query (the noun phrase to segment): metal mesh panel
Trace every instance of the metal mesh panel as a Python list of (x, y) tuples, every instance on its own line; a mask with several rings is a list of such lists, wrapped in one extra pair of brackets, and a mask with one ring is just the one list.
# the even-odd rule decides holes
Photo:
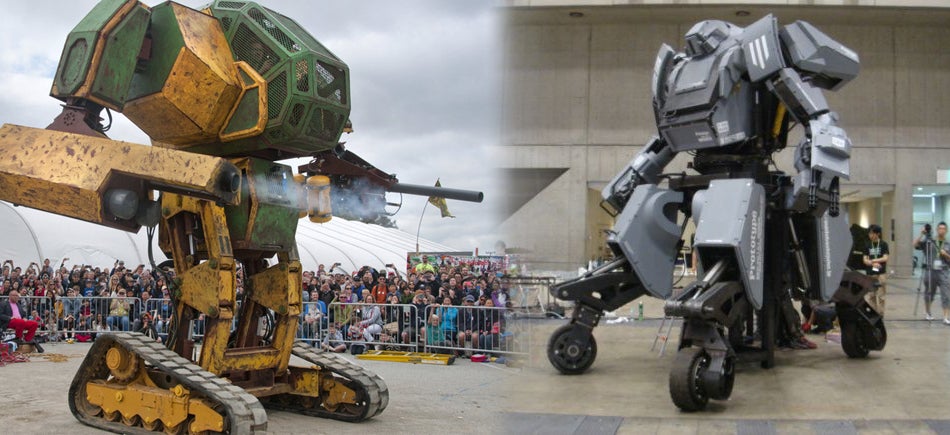
[(296, 62), (295, 66), (295, 70), (296, 86), (299, 91), (304, 92), (309, 92), (310, 88), (309, 82), (308, 65), (307, 60), (301, 60)]
[(335, 58), (323, 45), (292, 19), (265, 7), (264, 9), (268, 12), (289, 32), (291, 37), (295, 39), (301, 45), (307, 48)]
[(313, 137), (320, 137), (320, 134), (323, 130), (323, 117), (322, 115), (324, 111), (320, 109), (316, 109), (311, 116), (310, 122), (308, 126), (307, 135)]
[(277, 76), (268, 82), (267, 88), (268, 96), (268, 107), (269, 119), (274, 119), (279, 117), (281, 109), (287, 96), (287, 85), (286, 72), (282, 72)]
[(266, 177), (267, 181), (266, 185), (270, 195), (268, 196), (267, 201), (271, 203), (276, 202), (284, 203), (288, 200), (287, 196), (289, 179), (288, 174), (275, 167), (269, 171)]
[(293, 105), (291, 115), (288, 121), (289, 125), (297, 126), (300, 122), (304, 114), (304, 106), (298, 103)]
[(266, 31), (276, 40), (289, 52), (296, 52), (301, 50), (301, 47), (297, 44), (268, 17), (258, 9), (253, 8), (248, 11), (248, 16), (254, 20), (260, 27)]
[(313, 137), (328, 141), (332, 141), (336, 139), (335, 134), (337, 132), (342, 121), (342, 116), (326, 110), (316, 110), (311, 117), (307, 134)]
[(335, 78), (328, 70), (326, 65), (318, 61), (316, 65), (317, 72), (322, 80), (321, 84), (329, 84), (333, 82)]
[(231, 42), (232, 50), (237, 60), (246, 62), (259, 73), (263, 75), (280, 61), (280, 57), (264, 43), (245, 24), (241, 23), (238, 28)]
[(232, 19), (228, 17), (223, 17), (220, 21), (223, 28), (225, 32), (229, 31), (230, 27), (232, 23)]
[(221, 1), (216, 6), (217, 8), (234, 9), (239, 9), (246, 5), (246, 2), (228, 1)]
[(316, 67), (317, 75), (314, 77), (317, 83), (317, 94), (321, 97), (334, 100), (341, 104), (347, 104), (347, 98), (345, 94), (346, 83), (345, 74), (343, 70), (334, 66), (321, 61), (316, 61)]
[(268, 136), (275, 142), (283, 140), (285, 138), (285, 134), (281, 128), (273, 128), (268, 132)]

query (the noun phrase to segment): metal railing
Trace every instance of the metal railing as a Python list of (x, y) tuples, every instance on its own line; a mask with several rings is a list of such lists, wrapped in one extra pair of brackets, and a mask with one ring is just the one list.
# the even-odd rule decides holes
[(530, 348), (530, 335), (527, 330), (529, 326), (525, 319), (515, 316), (513, 310), (503, 307), (436, 305), (428, 305), (426, 311), (425, 343), (424, 352), (457, 353), (486, 353), (494, 355), (527, 355)]
[[(131, 331), (135, 320), (140, 318), (142, 311), (142, 300), (132, 297), (54, 297), (21, 296), (20, 301), (28, 313), (20, 313), (23, 317), (38, 321), (41, 324), (37, 334), (46, 335), (49, 340), (56, 340), (66, 336), (71, 337), (77, 334), (88, 334), (116, 330)], [(0, 296), (0, 303), (8, 303), (9, 296)]]
[[(330, 335), (329, 342), (344, 344), (346, 349), (351, 349), (354, 345), (361, 346), (366, 350), (377, 348), (391, 350), (418, 351), (421, 346), (419, 339), (419, 326), (420, 319), (417, 307), (410, 304), (392, 304), (346, 303), (332, 302), (328, 308), (328, 321), (324, 324), (327, 328), (320, 332), (321, 342)], [(369, 310), (379, 309), (379, 320), (368, 324), (362, 323), (369, 320), (364, 314)], [(331, 324), (339, 335), (334, 336), (328, 331)]]
[[(511, 309), (499, 307), (428, 305), (422, 312), (413, 304), (332, 303), (324, 309), (323, 302), (305, 302), (297, 330), (296, 338), (320, 348), (323, 342), (339, 342), (349, 351), (353, 345), (362, 346), (366, 350), (381, 349), (449, 353), (489, 353), (495, 355), (526, 355), (530, 347), (528, 323)], [(46, 333), (51, 339), (74, 338), (79, 334), (93, 336), (97, 333), (119, 330), (130, 330), (145, 311), (149, 313), (159, 337), (164, 340), (167, 335), (168, 321), (175, 307), (169, 299), (150, 299), (144, 302), (139, 299), (126, 297), (62, 297), (58, 298), (21, 296), (21, 301), (25, 308), (43, 318), (39, 333)], [(200, 315), (191, 325), (193, 337), (200, 340), (204, 333), (204, 320)], [(370, 317), (367, 310), (379, 310), (379, 320), (366, 324), (362, 322)], [(126, 315), (118, 315), (114, 310), (123, 299), (128, 305)], [(8, 297), (0, 297), (0, 303), (7, 303)], [(339, 335), (329, 334), (332, 326)]]

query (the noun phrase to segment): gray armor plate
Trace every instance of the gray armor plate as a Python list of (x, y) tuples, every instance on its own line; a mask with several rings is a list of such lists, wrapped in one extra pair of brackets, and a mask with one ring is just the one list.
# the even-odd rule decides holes
[(695, 244), (700, 261), (705, 269), (711, 267), (714, 261), (726, 255), (733, 257), (739, 270), (746, 293), (755, 308), (760, 309), (763, 302), (763, 290), (765, 195), (763, 187), (754, 183), (751, 179), (712, 180), (708, 189), (702, 192), (702, 200), (701, 213), (697, 216), (694, 212), (694, 217), (697, 221)]
[(819, 251), (818, 255), (819, 261), (818, 281), (820, 288), (822, 299), (826, 301), (830, 299), (838, 289), (852, 246), (852, 240), (848, 222), (848, 214), (842, 211), (837, 217), (830, 217), (827, 212), (821, 217), (815, 237), (819, 239)]
[(770, 76), (785, 66), (779, 43), (777, 22), (774, 16), (769, 14), (746, 28), (742, 34), (742, 47), (750, 81), (757, 82)]
[(672, 293), (672, 277), (678, 242), (681, 236), (681, 229), (677, 222), (678, 209), (683, 199), (682, 193), (660, 188), (653, 184), (645, 184), (636, 187), (623, 211), (617, 218), (614, 228), (614, 232), (608, 243), (618, 244), (648, 292), (658, 298), (666, 299)]

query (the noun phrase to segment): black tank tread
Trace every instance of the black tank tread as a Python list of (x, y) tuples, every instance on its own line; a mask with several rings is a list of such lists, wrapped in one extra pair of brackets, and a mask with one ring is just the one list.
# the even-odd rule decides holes
[(359, 415), (352, 415), (340, 412), (333, 412), (319, 407), (307, 408), (300, 406), (293, 406), (301, 403), (298, 401), (265, 401), (265, 406), (276, 409), (318, 417), (351, 422), (359, 422), (373, 417), (381, 413), (388, 406), (389, 396), (388, 387), (382, 378), (366, 369), (330, 352), (317, 351), (306, 342), (296, 342), (293, 349), (292, 354), (350, 382), (348, 385), (352, 388), (359, 386), (363, 391), (367, 404)]
[(131, 351), (141, 358), (149, 365), (166, 373), (193, 393), (197, 394), (224, 408), (228, 422), (229, 434), (244, 434), (265, 433), (267, 425), (267, 415), (259, 400), (251, 394), (206, 370), (140, 333), (126, 332), (99, 334), (72, 382), (68, 396), (70, 408), (76, 418), (86, 425), (118, 433), (146, 434), (154, 433), (141, 427), (133, 427), (117, 422), (110, 422), (104, 419), (88, 417), (78, 412), (75, 402), (77, 391), (89, 381), (96, 379), (106, 379), (110, 373), (105, 361), (106, 352), (115, 342)]

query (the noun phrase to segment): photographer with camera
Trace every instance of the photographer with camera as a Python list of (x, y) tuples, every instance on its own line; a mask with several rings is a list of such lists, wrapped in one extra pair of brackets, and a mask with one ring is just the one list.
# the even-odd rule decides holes
[(873, 224), (869, 226), (869, 243), (865, 249), (863, 260), (866, 270), (867, 275), (875, 279), (878, 284), (875, 289), (867, 293), (865, 297), (870, 306), (876, 310), (882, 317), (885, 312), (885, 304), (887, 275), (886, 266), (889, 255), (889, 248), (888, 243), (882, 240), (882, 229), (879, 225)]
[(947, 263), (950, 259), (950, 245), (944, 243), (947, 231), (947, 224), (941, 221), (937, 226), (937, 238), (932, 237), (930, 224), (926, 224), (918, 237), (914, 242), (914, 248), (923, 251), (924, 255), (923, 274), (920, 281), (924, 287), (924, 295), (926, 315), (926, 320), (933, 320), (931, 308), (936, 291), (939, 287), (944, 316), (943, 323), (950, 326), (950, 271), (947, 267)]

